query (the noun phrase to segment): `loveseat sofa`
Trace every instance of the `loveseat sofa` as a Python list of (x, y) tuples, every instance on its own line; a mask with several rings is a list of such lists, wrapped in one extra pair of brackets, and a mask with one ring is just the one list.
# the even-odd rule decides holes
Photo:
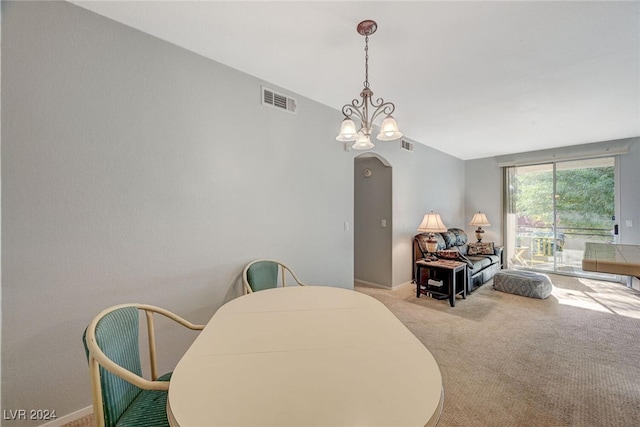
[[(502, 247), (496, 247), (492, 242), (473, 243), (469, 243), (467, 234), (462, 229), (456, 228), (449, 228), (447, 232), (439, 233), (434, 233), (434, 238), (438, 244), (438, 250), (434, 255), (441, 258), (457, 259), (467, 263), (467, 293), (471, 293), (488, 281), (502, 268)], [(421, 258), (430, 256), (426, 248), (426, 243), (429, 234), (423, 233), (414, 236), (414, 262)]]

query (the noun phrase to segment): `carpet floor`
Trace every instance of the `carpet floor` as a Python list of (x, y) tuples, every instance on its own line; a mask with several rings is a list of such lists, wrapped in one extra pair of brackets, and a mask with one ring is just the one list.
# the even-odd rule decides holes
[(463, 301), (459, 296), (455, 308), (446, 302), (426, 297), (416, 298), (414, 284), (394, 291), (357, 285), (356, 290), (368, 294), (385, 304), (433, 354), (441, 369), (445, 399), (438, 427), (523, 426), (554, 426), (607, 427), (640, 426), (640, 293), (620, 284), (550, 274), (554, 287), (551, 297), (543, 300), (509, 294), (494, 290), (490, 281)]

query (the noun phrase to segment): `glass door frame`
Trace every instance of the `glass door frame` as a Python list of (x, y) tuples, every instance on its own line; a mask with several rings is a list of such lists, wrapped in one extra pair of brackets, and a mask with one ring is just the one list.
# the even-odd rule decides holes
[[(612, 219), (617, 227), (620, 208), (620, 175), (619, 170), (620, 166), (619, 155), (602, 156), (570, 159), (552, 160), (528, 164), (526, 163), (503, 167), (503, 227), (505, 251), (505, 267), (557, 274), (621, 282), (622, 278), (618, 275), (609, 275), (597, 274), (581, 271), (567, 271), (559, 270), (557, 252), (558, 242), (563, 241), (562, 236), (559, 236), (557, 191), (558, 179), (558, 164), (569, 163), (573, 161), (588, 160), (599, 158), (613, 158), (614, 178), (614, 215)], [(517, 207), (513, 204), (512, 193), (518, 189), (508, 187), (513, 182), (519, 167), (538, 166), (548, 165), (551, 169), (552, 186), (551, 190), (552, 206), (551, 235), (553, 261), (550, 268), (537, 268), (532, 262), (522, 265), (514, 264), (513, 260), (518, 258), (519, 250), (517, 244)], [(618, 225), (618, 234), (613, 234), (613, 243), (618, 243), (620, 229)], [(529, 245), (533, 248), (533, 242)], [(533, 252), (531, 257), (533, 261)]]

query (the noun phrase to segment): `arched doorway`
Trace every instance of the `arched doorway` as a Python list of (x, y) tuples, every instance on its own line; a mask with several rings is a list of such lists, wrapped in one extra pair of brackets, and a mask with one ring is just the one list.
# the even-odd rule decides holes
[(355, 157), (354, 162), (354, 277), (356, 282), (392, 288), (392, 168), (387, 160), (377, 154), (369, 152)]

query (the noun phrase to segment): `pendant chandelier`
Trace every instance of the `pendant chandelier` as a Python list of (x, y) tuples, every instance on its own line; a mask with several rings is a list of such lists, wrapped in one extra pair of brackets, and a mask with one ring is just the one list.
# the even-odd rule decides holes
[[(358, 150), (365, 150), (375, 147), (371, 140), (371, 134), (374, 120), (381, 114), (387, 115), (380, 127), (380, 132), (376, 138), (382, 141), (396, 140), (404, 135), (399, 130), (396, 121), (391, 115), (395, 109), (395, 105), (380, 98), (374, 101), (372, 97), (373, 93), (369, 86), (368, 77), (368, 39), (377, 29), (376, 21), (366, 20), (359, 23), (357, 27), (357, 32), (365, 37), (365, 75), (364, 88), (360, 94), (361, 99), (353, 99), (351, 103), (343, 106), (342, 111), (345, 117), (341, 125), (339, 134), (335, 139), (342, 142), (354, 141), (352, 148)], [(352, 116), (360, 120), (360, 128), (358, 131)], [(374, 110), (369, 116), (370, 109)]]

